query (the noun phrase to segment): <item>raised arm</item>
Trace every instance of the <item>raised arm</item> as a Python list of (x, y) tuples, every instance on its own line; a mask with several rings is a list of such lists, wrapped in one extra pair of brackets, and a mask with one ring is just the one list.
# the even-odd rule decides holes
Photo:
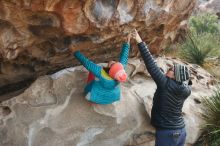
[(96, 77), (99, 77), (101, 73), (101, 68), (102, 70), (101, 66), (99, 66), (91, 61), (82, 54), (81, 55), (80, 51), (76, 51), (75, 53), (74, 51), (74, 55), (79, 62), (88, 70), (93, 73)]
[(128, 34), (126, 38), (126, 42), (124, 43), (123, 44), (121, 50), (119, 61), (124, 67), (125, 68), (126, 68), (128, 61), (130, 46), (130, 42), (131, 34)]
[(142, 40), (139, 35), (137, 31), (135, 30), (136, 31), (132, 34), (136, 41), (137, 41), (139, 50), (144, 61), (146, 67), (151, 76), (155, 82), (158, 86), (165, 86), (165, 85), (167, 81), (167, 80), (166, 76), (162, 73), (160, 69), (157, 65), (148, 48), (144, 42), (142, 42)]
[(121, 50), (119, 62), (125, 67), (123, 68), (126, 68), (128, 61), (129, 52), (130, 48), (130, 43), (129, 45), (126, 41), (126, 43), (123, 43)]

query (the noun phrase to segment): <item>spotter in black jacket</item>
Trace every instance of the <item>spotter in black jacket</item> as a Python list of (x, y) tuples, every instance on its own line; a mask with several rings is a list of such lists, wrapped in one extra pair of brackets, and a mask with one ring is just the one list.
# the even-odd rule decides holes
[(148, 71), (155, 82), (157, 86), (156, 92), (155, 92), (153, 100), (153, 105), (151, 113), (151, 123), (155, 128), (162, 129), (178, 129), (183, 128), (185, 127), (184, 120), (182, 116), (182, 109), (184, 102), (186, 99), (191, 93), (191, 87), (183, 83), (175, 81), (175, 80), (170, 78), (163, 74), (155, 62), (149, 50), (144, 42), (137, 44), (145, 64)]

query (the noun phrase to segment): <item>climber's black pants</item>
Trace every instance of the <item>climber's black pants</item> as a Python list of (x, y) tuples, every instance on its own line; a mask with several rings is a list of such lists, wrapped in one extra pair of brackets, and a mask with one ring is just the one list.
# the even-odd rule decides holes
[(171, 130), (157, 129), (156, 132), (156, 137), (155, 146), (184, 146), (186, 138), (186, 131), (184, 127), (183, 129)]

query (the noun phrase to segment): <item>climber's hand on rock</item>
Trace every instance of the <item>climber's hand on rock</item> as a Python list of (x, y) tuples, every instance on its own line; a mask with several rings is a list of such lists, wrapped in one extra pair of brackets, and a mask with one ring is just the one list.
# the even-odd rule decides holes
[(70, 46), (69, 49), (71, 52), (76, 52), (77, 51), (76, 47)]
[(142, 41), (142, 40), (136, 29), (135, 28), (133, 32), (132, 30), (132, 38), (134, 38), (135, 39), (137, 43), (141, 43)]

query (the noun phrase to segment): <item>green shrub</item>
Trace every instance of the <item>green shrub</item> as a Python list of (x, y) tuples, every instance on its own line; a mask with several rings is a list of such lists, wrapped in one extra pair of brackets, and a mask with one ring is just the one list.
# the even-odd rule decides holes
[(186, 37), (186, 40), (182, 43), (178, 45), (181, 50), (179, 55), (184, 59), (185, 59), (190, 62), (193, 63), (203, 66), (208, 57), (212, 57), (211, 58), (220, 56), (220, 31), (218, 21), (218, 17), (214, 14), (206, 13), (204, 13), (199, 15), (193, 16), (189, 19), (189, 29), (190, 31)]
[(209, 33), (201, 33), (203, 34), (195, 35), (197, 34), (192, 34), (188, 35), (186, 39), (183, 43), (179, 45), (180, 49), (181, 49), (180, 54), (181, 57), (189, 62), (197, 64), (202, 66), (205, 62), (205, 60), (209, 57), (218, 57), (220, 53), (220, 48), (219, 50), (220, 42), (220, 37), (217, 35)]
[(202, 129), (202, 134), (199, 139), (199, 142), (197, 143), (201, 143), (198, 145), (209, 146), (219, 146), (220, 144), (220, 90), (217, 90), (214, 95), (209, 98), (203, 98), (203, 103), (205, 108), (203, 113), (202, 116), (206, 122), (203, 128)]
[(196, 34), (207, 33), (218, 33), (219, 31), (218, 16), (214, 14), (208, 13), (202, 13), (204, 14), (200, 14), (195, 16), (191, 16), (189, 20), (189, 27), (191, 32)]

